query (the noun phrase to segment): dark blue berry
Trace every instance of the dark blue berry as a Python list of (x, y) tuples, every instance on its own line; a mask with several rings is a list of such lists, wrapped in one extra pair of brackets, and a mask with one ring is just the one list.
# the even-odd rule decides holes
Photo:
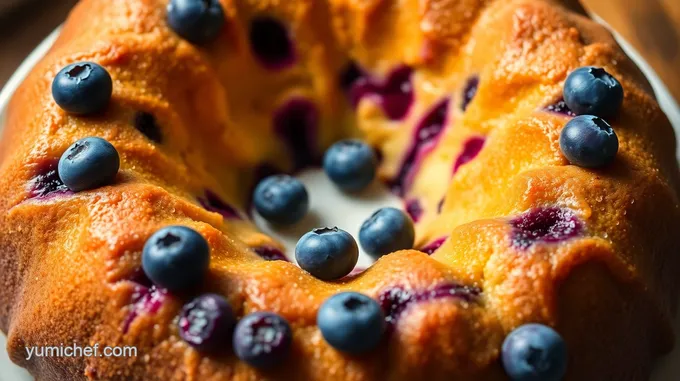
[(289, 351), (292, 341), (292, 331), (287, 321), (282, 317), (276, 314), (267, 312), (256, 312), (248, 315), (238, 322), (233, 335), (233, 348), (235, 353), (238, 358), (252, 366), (258, 368), (270, 368), (278, 364), (285, 359)]
[(205, 238), (192, 229), (182, 226), (169, 226), (161, 229), (152, 235), (147, 241), (144, 247), (142, 257), (142, 266), (146, 275), (154, 284), (172, 291), (179, 291), (191, 288), (199, 284), (206, 275), (210, 260), (210, 248)]
[(623, 102), (624, 94), (623, 88), (619, 81), (601, 68), (591, 67), (582, 67), (574, 71), (568, 76), (564, 85), (563, 94), (564, 100), (568, 107), (578, 115), (595, 115), (605, 118), (610, 117), (614, 117), (619, 111)]
[(385, 331), (385, 317), (379, 304), (368, 296), (355, 292), (344, 292), (335, 295), (326, 300), (321, 306), (317, 315), (317, 324), (323, 337), (331, 346), (340, 351), (352, 354), (359, 354), (367, 352), (375, 348), (379, 343)]
[(560, 335), (551, 328), (540, 324), (527, 324), (517, 328), (507, 336), (502, 346), (502, 362), (506, 372), (512, 381), (561, 381), (566, 373), (567, 359), (567, 350), (566, 345)]
[(255, 189), (253, 201), (255, 208), (260, 215), (268, 221), (276, 224), (285, 225), (293, 224), (301, 220), (305, 215), (309, 208), (309, 197), (305, 186), (298, 180), (288, 175), (275, 175), (266, 178), (259, 183)]
[(62, 155), (59, 161), (58, 168), (58, 173), (61, 180), (70, 190), (75, 192), (92, 189), (105, 185), (113, 183), (120, 167), (120, 158), (116, 149), (107, 141), (101, 138), (95, 137), (88, 137), (79, 140), (68, 148)]
[(205, 294), (194, 299), (183, 307), (178, 321), (179, 333), (180, 337), (189, 344), (200, 351), (206, 352), (219, 350), (225, 347), (230, 338), (236, 322), (231, 306), (225, 298), (216, 294)]
[(337, 186), (346, 191), (359, 191), (367, 187), (375, 179), (377, 160), (375, 153), (371, 147), (361, 141), (355, 140), (343, 140), (330, 147), (326, 152), (323, 161), (323, 167), (326, 174)]
[(336, 227), (332, 228), (321, 228), (312, 230), (301, 237), (296, 246), (295, 252), (296, 260), (301, 268), (318, 278), (324, 280), (331, 280), (338, 279), (349, 274), (357, 263), (359, 253), (357, 245), (353, 237), (347, 232)]
[(81, 62), (66, 66), (57, 74), (52, 83), (52, 94), (55, 101), (62, 109), (69, 113), (80, 115), (91, 114), (97, 113), (104, 110), (109, 103), (112, 95), (113, 83), (110, 74), (101, 66), (92, 62)]
[(359, 240), (362, 247), (366, 253), (376, 258), (390, 253), (395, 251), (413, 248), (415, 234), (413, 222), (407, 214), (398, 209), (389, 207), (380, 209), (362, 224), (359, 234)]
[(219, 35), (225, 23), (225, 15), (219, 0), (170, 0), (167, 9), (167, 20), (169, 25), (179, 36), (192, 43), (198, 45), (202, 45), (210, 42), (216, 39)]
[(617, 135), (609, 124), (599, 117), (588, 115), (582, 115), (572, 119), (566, 124), (561, 133), (559, 141), (561, 150), (564, 155), (572, 164), (583, 167), (592, 168), (600, 167), (608, 165), (615, 159), (619, 146)]

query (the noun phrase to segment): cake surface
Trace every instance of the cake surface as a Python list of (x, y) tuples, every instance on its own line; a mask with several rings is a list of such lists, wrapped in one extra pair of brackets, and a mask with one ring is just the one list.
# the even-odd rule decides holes
[[(207, 379), (412, 380), (419, 379), (506, 380), (499, 358), (502, 341), (517, 325), (540, 322), (556, 328), (569, 347), (568, 380), (647, 380), (653, 359), (673, 347), (670, 323), (677, 301), (680, 240), (678, 192), (680, 188), (673, 132), (643, 77), (603, 28), (554, 2), (538, 0), (371, 0), (222, 1), (226, 22), (217, 40), (199, 47), (181, 38), (167, 26), (165, 0), (81, 0), (49, 54), (38, 64), (13, 98), (0, 148), (0, 280), (0, 327), (7, 333), (10, 356), (40, 380), (89, 379), (162, 380)], [(416, 223), (416, 249), (386, 255), (365, 271), (335, 282), (320, 281), (279, 257), (283, 246), (257, 230), (248, 217), (251, 191), (259, 179), (272, 172), (292, 172), (318, 163), (326, 147), (345, 137), (362, 137), (380, 153), (379, 177), (399, 195)], [(213, 356), (199, 352), (180, 340), (176, 320), (181, 308), (192, 296), (151, 287), (141, 272), (141, 251), (150, 235), (166, 225), (185, 225), (199, 232), (210, 244), (210, 271), (199, 291), (225, 295), (237, 317), (256, 311), (272, 311), (284, 317), (293, 328), (291, 352), (281, 367), (267, 373), (244, 364), (229, 350)], [(602, 66), (622, 82), (626, 94), (620, 114), (611, 121), (621, 145), (614, 164), (596, 170), (569, 165), (557, 143), (561, 129), (573, 115), (560, 97), (567, 74), (580, 66)], [(379, 348), (361, 357), (343, 355), (325, 343), (315, 322), (319, 306), (331, 295), (348, 290), (359, 291), (379, 301), (389, 329)], [(58, 159), (73, 142), (87, 136), (101, 136), (113, 144), (121, 156), (121, 169), (113, 185), (75, 194), (63, 185), (57, 172)], [(94, 116), (70, 115), (56, 106), (49, 88), (55, 76), (65, 65), (90, 60), (106, 68), (113, 79), (113, 97), (105, 112)], [(25, 358), (25, 347), (69, 343), (137, 346), (140, 355), (134, 358)]]

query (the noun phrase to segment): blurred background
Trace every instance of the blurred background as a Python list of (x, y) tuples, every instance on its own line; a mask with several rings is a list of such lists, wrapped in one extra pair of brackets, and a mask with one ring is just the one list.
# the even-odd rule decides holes
[[(590, 11), (600, 16), (636, 48), (658, 73), (676, 99), (680, 102), (680, 0), (581, 0), (582, 4)], [(32, 51), (34, 47), (65, 19), (70, 9), (76, 4), (78, 0), (0, 0), (0, 56), (0, 86), (1, 88), (24, 58)], [(578, 0), (562, 0), (572, 4)]]

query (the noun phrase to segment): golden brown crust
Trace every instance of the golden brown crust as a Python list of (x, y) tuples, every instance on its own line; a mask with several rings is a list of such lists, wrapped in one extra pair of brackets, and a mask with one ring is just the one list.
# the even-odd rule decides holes
[[(543, 0), (373, 0), (223, 1), (229, 22), (218, 40), (201, 50), (181, 40), (165, 26), (164, 0), (81, 0), (51, 51), (35, 68), (13, 98), (0, 149), (0, 327), (8, 334), (10, 357), (41, 380), (251, 380), (272, 378), (298, 380), (503, 380), (504, 376), (498, 360), (501, 342), (510, 329), (529, 321), (553, 325), (565, 336), (570, 352), (568, 380), (642, 380), (648, 377), (652, 359), (672, 346), (669, 318), (677, 302), (680, 241), (678, 192), (680, 185), (673, 132), (643, 77), (601, 26)], [(427, 212), (417, 227), (418, 247), (443, 235), (450, 238), (432, 257), (414, 250), (390, 254), (357, 277), (334, 283), (319, 281), (289, 262), (260, 260), (249, 248), (275, 241), (256, 231), (250, 222), (227, 220), (198, 206), (196, 198), (209, 188), (233, 204), (245, 206), (254, 166), (271, 160), (289, 162), (284, 147), (271, 131), (270, 115), (291, 95), (312, 99), (321, 112), (320, 148), (342, 136), (360, 134), (384, 153), (381, 176), (388, 179), (396, 173), (415, 122), (436, 103), (447, 97), (459, 105), (461, 88), (471, 74), (482, 78), (476, 96), (465, 112), (451, 106), (449, 128), (438, 146), (423, 161), (408, 196), (421, 198)], [(201, 233), (213, 248), (210, 274), (203, 288), (226, 295), (238, 315), (259, 310), (277, 311), (295, 328), (293, 350), (284, 368), (268, 374), (255, 371), (228, 353), (211, 357), (197, 352), (179, 339), (174, 321), (185, 295), (167, 296), (157, 313), (142, 313), (125, 329), (144, 242), (153, 231), (168, 224), (188, 225)], [(393, 285), (421, 291), (448, 281), (481, 288), (481, 297), (471, 301), (444, 299), (412, 307), (379, 349), (361, 358), (344, 356), (326, 345), (315, 325), (315, 313), (323, 300), (339, 290), (358, 290), (375, 297)], [(586, 65), (602, 66), (622, 81), (626, 93), (622, 114), (612, 122), (622, 145), (613, 167), (595, 171), (570, 166), (558, 149), (558, 134), (567, 119), (542, 110), (559, 96), (563, 81), (572, 69)], [(105, 137), (121, 152), (122, 168), (116, 184), (80, 194), (44, 199), (29, 198), (30, 181), (44, 162), (58, 158), (75, 139), (91, 135)], [(379, 76), (404, 63), (414, 67), (415, 103), (403, 121), (387, 121), (381, 109), (368, 98), (360, 103), (355, 120), (335, 79), (350, 57)], [(66, 114), (54, 104), (49, 89), (54, 74), (67, 63), (92, 59), (108, 69), (115, 81), (112, 104), (101, 117), (77, 117)], [(584, 235), (559, 244), (536, 245), (523, 251), (510, 244), (511, 217), (540, 206), (568, 207), (586, 226)], [(250, 55), (246, 31), (250, 18), (264, 12), (286, 20), (294, 33), (300, 64), (280, 73), (263, 70)], [(140, 355), (134, 358), (25, 359), (24, 347), (75, 342), (80, 344), (135, 345)], [(152, 112), (163, 128), (164, 144), (152, 144), (130, 125), (136, 111)], [(470, 136), (485, 136), (484, 150), (449, 180), (442, 178)], [(444, 193), (447, 197), (441, 214), (432, 212)]]

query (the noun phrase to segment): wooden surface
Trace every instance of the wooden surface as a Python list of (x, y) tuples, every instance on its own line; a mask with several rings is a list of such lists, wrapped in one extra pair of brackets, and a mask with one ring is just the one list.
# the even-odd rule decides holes
[[(680, 0), (581, 0), (586, 8), (602, 17), (643, 55), (664, 81), (676, 99), (680, 101)], [(0, 55), (0, 86), (2, 86), (28, 53), (52, 30), (63, 21), (69, 10), (78, 0), (34, 0), (32, 4), (18, 9), (0, 17)]]

